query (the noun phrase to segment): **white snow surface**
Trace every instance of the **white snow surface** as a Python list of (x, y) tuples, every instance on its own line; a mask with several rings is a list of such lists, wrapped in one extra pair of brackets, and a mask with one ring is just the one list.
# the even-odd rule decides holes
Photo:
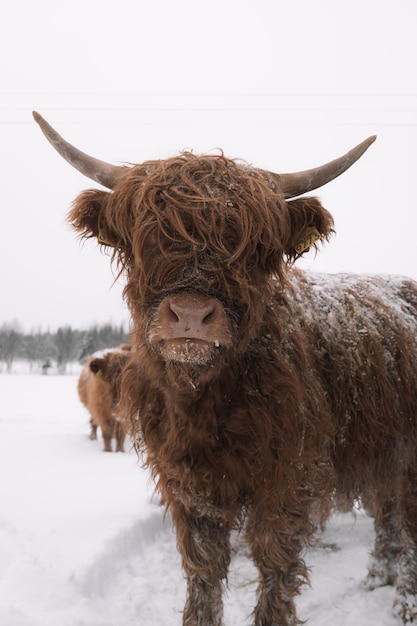
[[(132, 449), (126, 453), (103, 453), (101, 440), (89, 441), (88, 414), (79, 402), (76, 390), (77, 376), (44, 376), (20, 374), (0, 374), (0, 626), (181, 626), (185, 587), (170, 521), (158, 504), (149, 479)], [(373, 522), (360, 511), (354, 514), (338, 515), (330, 521), (319, 544), (307, 554), (306, 559), (311, 568), (311, 584), (297, 600), (299, 616), (311, 626), (396, 626), (391, 610), (394, 593), (388, 586), (368, 593), (362, 586), (373, 539)], [(253, 607), (256, 572), (245, 554), (244, 546), (235, 538), (236, 551), (230, 572), (228, 589), (225, 595), (225, 626), (250, 626)]]

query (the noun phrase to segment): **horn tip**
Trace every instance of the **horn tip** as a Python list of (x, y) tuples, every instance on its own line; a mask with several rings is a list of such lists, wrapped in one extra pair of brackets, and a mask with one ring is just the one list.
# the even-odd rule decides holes
[(359, 147), (362, 146), (362, 154), (376, 141), (377, 137), (377, 135), (371, 135), (371, 136), (364, 140), (359, 146)]
[(32, 115), (34, 119), (37, 123), (40, 123), (43, 119), (41, 115), (36, 111), (32, 111)]

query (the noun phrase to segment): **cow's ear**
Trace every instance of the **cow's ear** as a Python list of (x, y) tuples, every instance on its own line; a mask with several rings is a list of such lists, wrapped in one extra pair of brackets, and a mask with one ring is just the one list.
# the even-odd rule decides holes
[(101, 358), (97, 357), (97, 358), (92, 359), (89, 364), (89, 366), (90, 370), (94, 373), (97, 378), (102, 378), (106, 372), (108, 363), (106, 358)]
[(85, 191), (78, 195), (73, 204), (67, 219), (76, 231), (84, 238), (89, 238), (96, 237), (101, 244), (115, 247), (118, 243), (118, 237), (108, 226), (105, 219), (105, 209), (109, 193), (98, 189), (92, 189)]
[(291, 234), (285, 248), (285, 253), (289, 261), (293, 261), (300, 257), (312, 247), (317, 248), (317, 244), (321, 241), (328, 240), (334, 231), (333, 227), (334, 225), (333, 219), (329, 212), (323, 207), (318, 199), (314, 197), (301, 197), (287, 202), (291, 227)]

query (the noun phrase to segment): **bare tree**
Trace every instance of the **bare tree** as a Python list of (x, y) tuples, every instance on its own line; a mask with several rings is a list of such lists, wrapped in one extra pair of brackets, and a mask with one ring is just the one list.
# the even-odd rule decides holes
[(6, 365), (7, 372), (11, 372), (13, 363), (19, 355), (22, 343), (22, 333), (18, 321), (16, 319), (10, 323), (3, 324), (0, 328), (0, 358)]

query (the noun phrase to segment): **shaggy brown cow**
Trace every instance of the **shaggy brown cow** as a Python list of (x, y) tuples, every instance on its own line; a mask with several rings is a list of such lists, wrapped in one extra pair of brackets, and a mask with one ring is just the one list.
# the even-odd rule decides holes
[(97, 427), (101, 428), (104, 444), (104, 451), (112, 452), (112, 439), (116, 438), (116, 451), (123, 452), (126, 433), (126, 422), (120, 417), (120, 413), (116, 408), (120, 398), (120, 380), (122, 370), (130, 355), (130, 346), (124, 345), (118, 349), (108, 350), (99, 355), (89, 356), (80, 374), (77, 387), (80, 400), (90, 413), (91, 439), (97, 439)]
[(241, 529), (260, 575), (254, 618), (255, 626), (292, 626), (298, 623), (293, 599), (309, 576), (302, 555), (314, 537), (317, 519), (325, 520), (336, 505), (344, 509), (361, 498), (374, 515), (377, 537), (368, 576), (368, 588), (387, 583), (396, 584), (395, 610), (402, 624), (417, 623), (417, 284), (408, 279), (341, 275), (315, 275), (294, 269), (291, 262), (318, 239), (328, 239), (333, 229), (332, 218), (315, 197), (297, 197), (322, 185), (347, 169), (375, 139), (371, 138), (339, 159), (314, 170), (280, 176), (219, 156), (197, 156), (188, 153), (163, 161), (154, 161), (126, 168), (102, 163), (73, 148), (36, 113), (35, 118), (54, 147), (76, 168), (113, 191), (89, 190), (77, 197), (68, 219), (84, 237), (97, 237), (102, 244), (111, 246), (127, 277), (125, 293), (133, 317), (136, 357), (132, 359), (122, 381), (122, 401), (131, 418), (138, 445), (172, 516), (187, 583), (187, 598), (182, 622), (187, 626), (220, 626), (222, 622), (222, 592), (231, 556), (229, 537), (233, 528)]

